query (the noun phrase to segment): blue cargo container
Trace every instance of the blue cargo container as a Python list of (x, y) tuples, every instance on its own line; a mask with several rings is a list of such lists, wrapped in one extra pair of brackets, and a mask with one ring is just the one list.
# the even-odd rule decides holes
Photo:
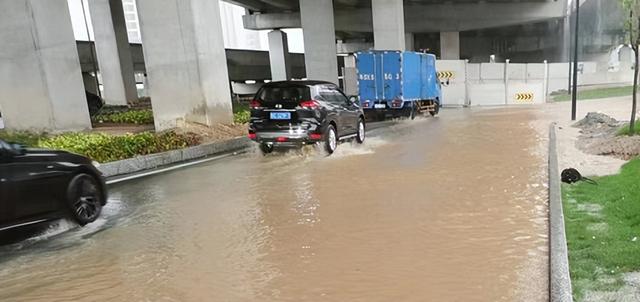
[(441, 89), (435, 66), (435, 56), (431, 54), (403, 51), (365, 51), (356, 53), (356, 67), (358, 79), (358, 96), (362, 107), (366, 110), (375, 110), (382, 113), (391, 113), (395, 116), (404, 115), (412, 117), (419, 113), (428, 112), (434, 115), (438, 113), (441, 98)]

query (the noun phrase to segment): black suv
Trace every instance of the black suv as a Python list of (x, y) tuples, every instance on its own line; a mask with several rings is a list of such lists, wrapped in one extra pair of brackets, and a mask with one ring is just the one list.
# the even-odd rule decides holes
[(75, 220), (79, 225), (85, 225), (96, 220), (107, 200), (107, 189), (102, 175), (96, 167), (98, 164), (85, 157), (67, 152), (41, 149), (26, 149), (21, 146), (9, 144), (0, 139), (0, 232), (18, 227), (31, 225), (59, 218), (69, 217)]
[(328, 82), (314, 81), (283, 81), (269, 83), (262, 86), (251, 103), (251, 118), (249, 128), (249, 138), (259, 143), (261, 151), (266, 154), (272, 152), (275, 147), (297, 147), (307, 144), (322, 143), (327, 153), (332, 154), (335, 150), (339, 141), (351, 138), (355, 138), (358, 143), (363, 143), (365, 138), (365, 123), (364, 114), (357, 101), (350, 99), (334, 84)]

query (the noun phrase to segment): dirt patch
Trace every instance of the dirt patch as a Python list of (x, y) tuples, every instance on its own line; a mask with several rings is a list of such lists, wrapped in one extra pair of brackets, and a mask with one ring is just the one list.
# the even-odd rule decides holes
[(597, 155), (607, 155), (622, 159), (627, 160), (640, 155), (640, 136), (618, 136), (616, 135), (623, 123), (602, 113), (590, 112), (586, 117), (573, 125), (575, 127), (580, 129), (580, 135), (576, 143), (576, 147), (585, 153)]
[(247, 134), (248, 129), (246, 124), (232, 124), (228, 125), (224, 124), (220, 124), (212, 126), (207, 126), (196, 123), (186, 123), (179, 128), (175, 129), (177, 133), (193, 133), (199, 136), (204, 144), (205, 143), (219, 141), (243, 136)]

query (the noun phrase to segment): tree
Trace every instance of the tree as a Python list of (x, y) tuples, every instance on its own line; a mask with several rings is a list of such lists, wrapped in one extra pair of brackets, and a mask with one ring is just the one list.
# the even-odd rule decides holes
[(631, 134), (635, 133), (635, 126), (637, 106), (637, 92), (638, 88), (639, 66), (640, 66), (639, 61), (640, 55), (639, 51), (640, 39), (640, 0), (621, 0), (624, 10), (629, 12), (629, 18), (626, 22), (625, 29), (628, 35), (628, 44), (630, 44), (634, 52), (635, 61), (634, 66), (633, 96), (632, 99), (632, 110), (629, 128)]

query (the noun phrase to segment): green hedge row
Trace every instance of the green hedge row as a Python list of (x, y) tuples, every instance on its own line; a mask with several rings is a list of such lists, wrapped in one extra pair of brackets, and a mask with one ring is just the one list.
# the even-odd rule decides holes
[(110, 135), (102, 133), (70, 133), (49, 137), (42, 135), (23, 133), (14, 133), (0, 132), (0, 139), (12, 142), (23, 144), (29, 147), (35, 147), (69, 151), (70, 152), (83, 155), (99, 162), (107, 162), (130, 158), (140, 155), (144, 155), (178, 149), (200, 144), (200, 138), (194, 134), (180, 134), (170, 131), (161, 133), (145, 132), (136, 134), (116, 135)]
[(239, 111), (234, 113), (234, 123), (239, 124), (245, 124), (249, 122), (250, 120), (250, 111), (248, 110), (242, 110), (244, 111)]
[(132, 110), (117, 112), (112, 112), (99, 114), (93, 117), (93, 122), (100, 123), (109, 123), (132, 124), (153, 124), (154, 122), (153, 113), (151, 109), (143, 109), (139, 110)]
[[(130, 124), (153, 124), (154, 122), (153, 113), (151, 109), (144, 109), (142, 110), (133, 110), (117, 112), (114, 112), (99, 114), (92, 118), (94, 123), (107, 123)], [(234, 110), (234, 123), (241, 124), (249, 123), (250, 117), (250, 110), (243, 108), (238, 110)]]

